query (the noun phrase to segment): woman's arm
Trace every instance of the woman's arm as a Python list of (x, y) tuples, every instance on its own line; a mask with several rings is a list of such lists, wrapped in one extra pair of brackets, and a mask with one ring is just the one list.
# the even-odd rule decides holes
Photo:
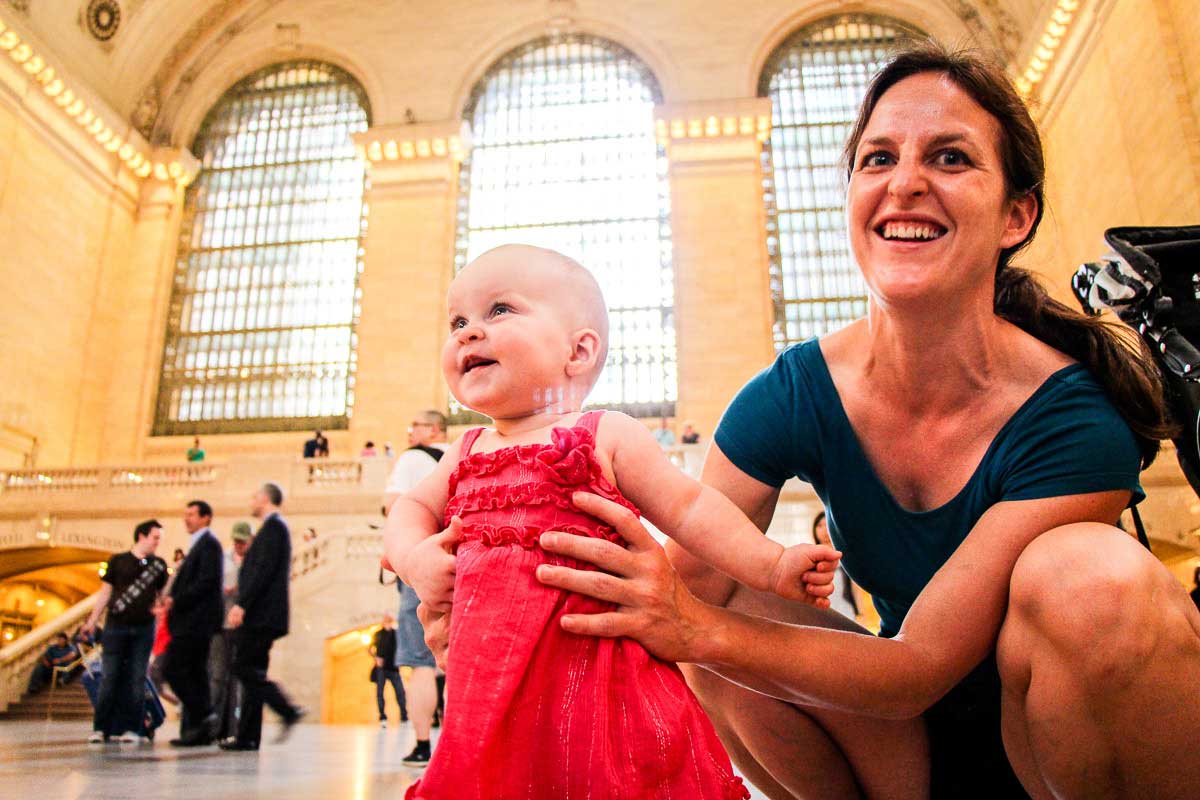
[[(651, 433), (640, 423), (622, 414), (606, 414), (601, 437), (611, 446), (614, 475), (628, 477), (618, 487), (642, 512), (646, 518), (692, 554), (740, 582), (760, 591), (771, 591), (828, 608), (837, 554), (831, 547), (803, 546), (802, 551), (785, 547), (766, 537), (728, 497), (692, 479), (671, 463)], [(828, 567), (817, 574), (816, 562)]]
[(569, 615), (563, 619), (563, 628), (577, 634), (633, 637), (662, 659), (696, 663), (742, 686), (790, 702), (888, 718), (908, 718), (921, 714), (981, 661), (993, 647), (1007, 604), (1008, 584), (1016, 560), (1027, 545), (1042, 532), (1075, 522), (1113, 522), (1130, 497), (1124, 490), (1054, 498), (1000, 503), (987, 512), (918, 598), (895, 639), (786, 624), (704, 605), (687, 591), (657, 545), (631, 513), (592, 495), (576, 495), (577, 505), (614, 525), (630, 545), (628, 551), (608, 542), (556, 533), (543, 538), (544, 549), (592, 562), (606, 572), (579, 571), (561, 567), (539, 566), (538, 577), (545, 583), (619, 604), (616, 611), (592, 615)]

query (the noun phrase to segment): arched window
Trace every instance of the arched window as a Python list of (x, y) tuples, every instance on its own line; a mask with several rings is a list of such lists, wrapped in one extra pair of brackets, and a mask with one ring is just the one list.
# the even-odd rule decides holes
[(304, 61), (272, 65), (243, 79), (227, 91), (205, 118), (192, 149), (203, 166), (187, 193), (169, 314), (154, 432), (158, 434), (345, 428), (352, 408), (364, 210), (364, 170), (350, 137), (369, 126), (369, 108), (364, 92), (350, 75), (328, 64)]
[(580, 261), (597, 276), (610, 311), (610, 350), (606, 367), (588, 405), (618, 408), (635, 415), (673, 414), (677, 382), (668, 192), (665, 154), (654, 138), (653, 106), (662, 100), (659, 85), (649, 69), (631, 53), (613, 42), (589, 36), (569, 35), (532, 41), (504, 55), (477, 84), (463, 112), (472, 129), (472, 150), (461, 171), (456, 270), (489, 248), (516, 241), (556, 249)]
[(898, 20), (852, 13), (824, 19), (792, 33), (769, 57), (760, 76), (759, 94), (772, 100), (773, 118), (770, 142), (763, 150), (768, 229), (767, 238), (775, 316), (775, 349), (833, 330), (866, 313), (866, 291), (851, 257), (844, 224), (845, 174), (840, 155), (868, 82), (893, 50), (908, 40), (925, 36), (919, 30)]

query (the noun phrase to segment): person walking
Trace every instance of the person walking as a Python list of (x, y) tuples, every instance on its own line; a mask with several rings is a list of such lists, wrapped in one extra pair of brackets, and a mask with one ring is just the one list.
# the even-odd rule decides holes
[(211, 506), (203, 500), (192, 500), (185, 509), (184, 524), (191, 537), (186, 555), (178, 568), (167, 600), (168, 610), (167, 621), (171, 636), (167, 649), (164, 675), (182, 704), (179, 738), (171, 740), (170, 745), (180, 747), (202, 746), (212, 743), (216, 718), (212, 714), (208, 666), (212, 636), (220, 630), (224, 612), (222, 594), (223, 549), (210, 527), (213, 512)]
[[(214, 714), (218, 717), (216, 736), (219, 741), (235, 736), (238, 713), (242, 695), (241, 688), (233, 674), (234, 631), (226, 626), (213, 636), (209, 662), (210, 680)], [(253, 535), (252, 530), (248, 522), (240, 521), (234, 524), (231, 535), (232, 546), (225, 551), (223, 569), (223, 624), (236, 599), (239, 572)]]
[(371, 673), (372, 679), (376, 686), (377, 704), (381, 729), (387, 727), (387, 719), (385, 705), (385, 689), (387, 684), (391, 684), (399, 708), (401, 724), (408, 720), (405, 692), (396, 663), (396, 631), (395, 622), (390, 613), (385, 613), (382, 618), (380, 629), (374, 634), (369, 650), (374, 659), (374, 667)]
[(107, 615), (102, 637), (102, 675), (94, 709), (93, 730), (87, 742), (94, 744), (106, 742), (113, 736), (119, 736), (122, 742), (148, 743), (144, 721), (145, 678), (154, 634), (154, 617), (152, 609), (167, 580), (167, 563), (154, 554), (161, 540), (161, 523), (152, 519), (138, 524), (134, 532), (134, 545), (129, 551), (113, 555), (109, 560), (93, 610), (81, 630), (81, 635), (90, 636), (95, 633), (100, 616)]
[(289, 591), (292, 549), (289, 529), (279, 511), (284, 498), (282, 489), (275, 483), (266, 483), (252, 495), (251, 514), (263, 522), (247, 552), (239, 574), (237, 597), (227, 616), (226, 626), (237, 631), (234, 640), (234, 675), (241, 683), (244, 694), (236, 737), (219, 743), (222, 749), (239, 751), (258, 750), (261, 738), (262, 708), (264, 702), (282, 718), (283, 726), (277, 741), (284, 741), (306, 712), (291, 703), (279, 686), (267, 678), (270, 650), (275, 640), (287, 635), (289, 626)]

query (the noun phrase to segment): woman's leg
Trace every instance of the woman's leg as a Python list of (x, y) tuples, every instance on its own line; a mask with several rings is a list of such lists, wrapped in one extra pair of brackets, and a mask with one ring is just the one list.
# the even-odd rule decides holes
[(1112, 527), (1079, 523), (1047, 532), (1030, 544), (1016, 564), (1012, 578), (1008, 613), (999, 638), (997, 658), (1003, 686), (1004, 739), (1014, 769), (1033, 797), (1094, 798), (1194, 798), (1200, 766), (1200, 615), (1180, 584), (1136, 540)]
[[(741, 688), (707, 671), (686, 666), (685, 673), (736, 765), (752, 783), (774, 800), (798, 798), (926, 798), (929, 792), (929, 755), (923, 720), (892, 721), (794, 705)], [(840, 615), (797, 604), (738, 586), (727, 605), (731, 609), (794, 623), (870, 633)]]

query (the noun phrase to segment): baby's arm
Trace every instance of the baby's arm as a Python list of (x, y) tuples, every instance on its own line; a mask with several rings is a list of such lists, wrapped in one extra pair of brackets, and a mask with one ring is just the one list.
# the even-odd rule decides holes
[(453, 556), (450, 551), (454, 540), (458, 539), (458, 526), (453, 525), (445, 532), (439, 533), (448, 494), (449, 477), (459, 460), (460, 446), (456, 441), (447, 450), (435, 469), (411, 490), (397, 498), (389, 511), (383, 533), (386, 565), (415, 590), (423, 602), (439, 607), (448, 606), (453, 583)]
[(601, 440), (611, 446), (613, 470), (623, 494), (641, 509), (646, 518), (691, 553), (748, 587), (828, 608), (827, 596), (832, 592), (832, 577), (841, 555), (833, 548), (819, 545), (798, 545), (787, 549), (766, 537), (726, 496), (690, 478), (671, 463), (651, 433), (637, 421), (620, 414), (608, 413), (602, 419)]

